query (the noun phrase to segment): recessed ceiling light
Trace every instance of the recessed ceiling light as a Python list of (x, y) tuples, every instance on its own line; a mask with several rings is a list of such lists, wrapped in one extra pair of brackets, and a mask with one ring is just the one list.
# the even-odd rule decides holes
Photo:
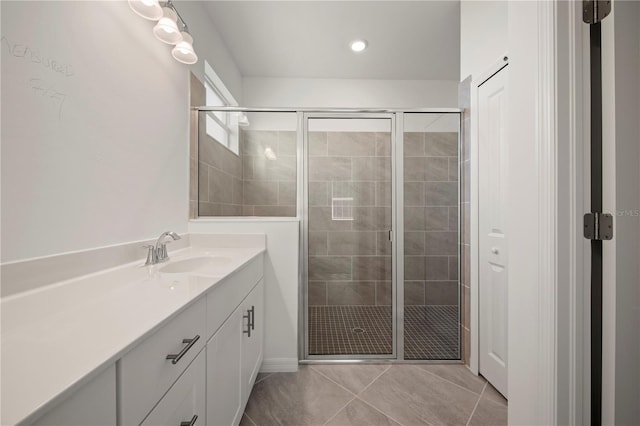
[(366, 40), (355, 40), (350, 43), (350, 46), (351, 50), (357, 53), (364, 51), (367, 48), (368, 44)]

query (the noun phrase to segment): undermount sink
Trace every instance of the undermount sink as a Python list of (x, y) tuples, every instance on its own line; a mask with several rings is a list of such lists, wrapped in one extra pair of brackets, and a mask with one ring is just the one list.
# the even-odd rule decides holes
[(229, 257), (217, 256), (202, 256), (200, 257), (195, 257), (172, 262), (160, 268), (159, 271), (163, 273), (186, 273), (198, 271), (203, 271), (208, 269), (226, 266), (233, 260)]

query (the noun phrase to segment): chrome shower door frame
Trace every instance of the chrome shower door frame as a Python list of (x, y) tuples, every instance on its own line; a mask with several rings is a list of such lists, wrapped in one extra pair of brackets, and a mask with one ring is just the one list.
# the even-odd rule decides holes
[[(385, 362), (403, 359), (403, 336), (398, 336), (399, 325), (398, 321), (399, 311), (405, 308), (397, 303), (399, 295), (397, 288), (402, 281), (397, 281), (398, 260), (397, 255), (398, 235), (397, 226), (398, 222), (396, 193), (397, 189), (397, 170), (403, 170), (397, 168), (397, 146), (402, 144), (402, 135), (398, 138), (397, 114), (393, 112), (302, 112), (302, 135), (301, 148), (303, 165), (302, 181), (303, 195), (302, 199), (301, 248), (302, 270), (300, 276), (300, 302), (299, 307), (301, 311), (302, 331), (299, 342), (300, 361), (343, 362), (367, 362), (380, 361)], [(309, 348), (308, 259), (309, 201), (308, 185), (309, 181), (309, 119), (389, 119), (391, 127), (391, 191), (392, 195), (391, 218), (392, 248), (392, 354), (368, 355), (309, 355)]]

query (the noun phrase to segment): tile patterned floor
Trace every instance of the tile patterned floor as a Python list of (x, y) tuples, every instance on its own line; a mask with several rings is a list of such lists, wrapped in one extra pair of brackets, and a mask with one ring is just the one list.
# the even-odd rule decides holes
[(352, 365), (323, 365), (301, 366), (297, 373), (259, 374), (240, 425), (245, 426), (266, 426), (270, 425), (297, 426), (309, 425), (354, 426), (391, 425), (398, 426), (429, 425), (480, 425), (501, 426), (507, 424), (507, 401), (481, 377), (475, 376), (463, 365), (397, 365)]
[[(309, 349), (311, 355), (359, 355), (392, 354), (392, 341), (391, 306), (309, 306)], [(458, 310), (457, 306), (406, 306), (405, 311), (405, 349), (406, 359), (421, 360), (419, 359), (442, 360), (459, 359), (459, 341)]]

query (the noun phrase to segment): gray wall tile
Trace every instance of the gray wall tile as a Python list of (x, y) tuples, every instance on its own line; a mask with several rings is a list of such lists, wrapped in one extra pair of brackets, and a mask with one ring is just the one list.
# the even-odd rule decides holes
[(294, 131), (278, 131), (278, 154), (283, 155), (296, 156), (297, 152), (297, 133)]
[(277, 205), (296, 205), (296, 193), (297, 191), (296, 182), (286, 182), (282, 181), (278, 183), (278, 196)]
[(376, 298), (375, 305), (381, 305), (388, 306), (392, 304), (392, 286), (391, 281), (376, 281)]
[(279, 217), (296, 217), (296, 206), (283, 206), (269, 205), (265, 206), (257, 205), (254, 208), (254, 216)]
[(308, 238), (308, 255), (328, 255), (327, 244), (327, 232), (321, 231), (309, 231)]
[(425, 206), (425, 182), (404, 182), (404, 206)]
[(353, 280), (391, 280), (391, 256), (360, 256), (358, 257), (353, 257)]
[(404, 138), (404, 157), (421, 157), (425, 156), (425, 138), (424, 133), (418, 132), (405, 132), (403, 136)]
[(426, 156), (433, 156), (458, 157), (458, 134), (453, 132), (435, 132), (433, 133), (425, 133), (425, 152)]
[(405, 256), (404, 268), (405, 280), (425, 280), (425, 260), (424, 256)]
[(309, 184), (309, 192), (308, 190), (309, 204), (311, 206), (330, 206), (329, 193), (330, 182), (322, 181), (310, 181)]
[(352, 266), (352, 262), (350, 257), (340, 256), (309, 256), (309, 280), (324, 280), (328, 281), (341, 280), (350, 280), (352, 276), (351, 272)]
[(328, 232), (328, 255), (376, 255), (376, 232)]
[(404, 296), (404, 301), (405, 305), (425, 305), (425, 294), (424, 290), (425, 286), (424, 281), (405, 281)]
[(332, 220), (332, 214), (331, 207), (317, 207), (313, 206), (308, 209), (309, 215), (309, 221), (308, 225), (310, 230), (319, 231), (323, 230), (326, 231), (342, 231), (351, 230), (352, 226), (352, 221), (340, 220)]
[(404, 251), (405, 255), (423, 255), (425, 252), (425, 239), (424, 232), (404, 232)]
[(244, 204), (249, 205), (277, 205), (277, 182), (267, 182), (256, 180), (251, 180), (249, 181), (244, 181), (243, 196)]
[(376, 149), (375, 156), (391, 156), (391, 137), (390, 133), (377, 132), (376, 135)]
[(425, 157), (424, 168), (424, 180), (432, 182), (435, 181), (449, 181), (449, 169), (448, 165), (449, 163), (448, 158), (430, 157)]
[(309, 281), (308, 286), (308, 304), (312, 306), (327, 305), (327, 283), (323, 281)]
[(309, 180), (313, 181), (351, 180), (352, 169), (351, 159), (346, 157), (318, 157), (309, 162)]
[(425, 193), (426, 205), (437, 206), (458, 206), (458, 184), (455, 182), (427, 182), (425, 185)]
[(351, 179), (355, 181), (365, 181), (369, 180), (376, 181), (391, 181), (391, 162), (389, 157), (351, 157), (352, 167), (352, 175)]
[(425, 283), (425, 303), (428, 305), (458, 305), (458, 289), (459, 287), (455, 281), (429, 281)]
[(426, 256), (425, 259), (425, 280), (429, 281), (438, 280), (448, 280), (450, 275), (449, 272), (450, 268), (449, 261), (450, 258), (446, 256)]
[(328, 132), (328, 156), (344, 156), (353, 157), (374, 156), (376, 149), (376, 137), (375, 133), (369, 132)]
[(327, 137), (328, 139), (327, 132), (309, 132), (309, 142), (308, 140), (309, 148), (309, 156), (327, 156)]
[(439, 232), (425, 232), (425, 253), (428, 255), (456, 255), (458, 249), (457, 232), (441, 231)]
[(327, 283), (327, 299), (329, 305), (375, 305), (375, 281), (334, 281)]

